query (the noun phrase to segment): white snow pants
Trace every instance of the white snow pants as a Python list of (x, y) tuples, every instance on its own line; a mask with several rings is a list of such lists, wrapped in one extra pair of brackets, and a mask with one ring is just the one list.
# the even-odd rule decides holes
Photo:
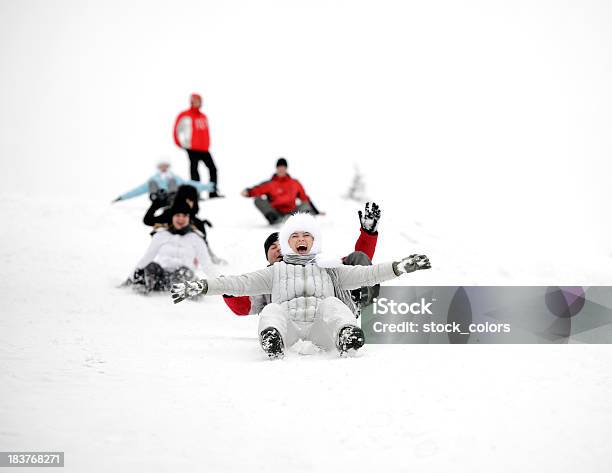
[(265, 329), (272, 327), (278, 330), (282, 337), (286, 350), (300, 339), (309, 341), (326, 350), (337, 349), (337, 338), (341, 329), (347, 326), (359, 326), (353, 313), (341, 300), (335, 297), (327, 297), (320, 302), (317, 308), (313, 322), (300, 323), (290, 319), (287, 311), (281, 305), (274, 303), (267, 304), (260, 314), (259, 327), (259, 334)]

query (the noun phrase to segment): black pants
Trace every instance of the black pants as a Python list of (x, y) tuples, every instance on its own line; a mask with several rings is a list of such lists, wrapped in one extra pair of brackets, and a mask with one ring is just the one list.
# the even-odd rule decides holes
[(143, 269), (143, 283), (147, 291), (169, 291), (173, 283), (174, 284), (186, 280), (191, 280), (195, 277), (193, 271), (185, 267), (181, 267), (173, 271), (169, 271), (163, 268), (158, 263), (152, 262)]
[(292, 211), (286, 214), (280, 212), (276, 209), (271, 206), (268, 200), (261, 197), (257, 197), (254, 201), (256, 207), (264, 216), (270, 224), (274, 224), (282, 220), (282, 218), (294, 212), (306, 212), (310, 213), (314, 215), (315, 213), (312, 208), (309, 202), (303, 202)]
[(195, 181), (200, 181), (200, 177), (198, 169), (199, 162), (202, 161), (209, 170), (210, 181), (215, 184), (215, 191), (211, 192), (210, 195), (217, 195), (217, 169), (212, 158), (211, 154), (207, 151), (187, 150), (190, 162), (191, 179)]

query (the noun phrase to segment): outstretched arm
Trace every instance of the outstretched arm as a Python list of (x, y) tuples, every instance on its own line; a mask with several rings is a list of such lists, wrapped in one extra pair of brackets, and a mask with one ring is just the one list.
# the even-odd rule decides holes
[(396, 278), (398, 275), (393, 271), (393, 262), (384, 263), (366, 266), (351, 266), (343, 265), (335, 268), (339, 274), (339, 281), (341, 289), (351, 290), (359, 288), (363, 286), (372, 286), (388, 280)]
[(299, 199), (303, 202), (308, 202), (311, 200), (310, 199), (306, 193), (301, 183), (297, 180), (295, 180), (295, 181), (297, 185), (297, 198)]
[(120, 195), (116, 200), (126, 200), (143, 194), (147, 192), (148, 190), (148, 183), (144, 183), (125, 193)]
[(215, 186), (213, 182), (204, 183), (199, 181), (195, 181), (187, 179), (187, 180), (175, 175), (175, 178), (178, 185), (190, 185), (196, 188), (198, 192), (205, 191), (213, 191)]
[(430, 269), (431, 267), (429, 260), (425, 255), (417, 255), (415, 254), (396, 262), (385, 263), (368, 266), (348, 266), (344, 265), (336, 268), (339, 274), (339, 282), (342, 289), (352, 290), (364, 286), (371, 286), (394, 278), (406, 273), (413, 272), (417, 270)]
[(270, 181), (266, 181), (251, 188), (244, 189), (243, 194), (247, 197), (258, 197), (266, 194), (270, 192)]
[(193, 297), (199, 294), (212, 295), (219, 295), (224, 294), (236, 296), (270, 294), (272, 291), (272, 266), (261, 270), (236, 276), (221, 276), (217, 278), (204, 279), (194, 282), (188, 282), (175, 284), (171, 291), (174, 302), (177, 303), (189, 297)]
[(204, 191), (214, 191), (215, 187), (215, 184), (211, 182), (204, 183), (199, 181), (187, 180), (185, 183), (192, 186), (196, 187), (196, 188), (199, 192)]
[(148, 226), (153, 226), (156, 224), (164, 223), (168, 223), (167, 218), (169, 218), (166, 214), (164, 217), (164, 213), (158, 216), (155, 215), (157, 211), (163, 207), (163, 206), (158, 198), (152, 201), (151, 205), (145, 214), (143, 218), (143, 223)]

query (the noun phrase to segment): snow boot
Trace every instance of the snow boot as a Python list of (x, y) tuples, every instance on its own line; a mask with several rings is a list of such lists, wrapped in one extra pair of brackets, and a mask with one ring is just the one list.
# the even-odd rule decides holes
[(279, 220), (280, 218), (278, 214), (273, 212), (268, 212), (270, 213), (265, 214), (265, 218), (266, 218), (270, 225), (272, 225), (276, 224)]
[(131, 284), (138, 285), (138, 284), (143, 285), (145, 281), (145, 273), (144, 269), (140, 268), (142, 269), (137, 269), (135, 270), (131, 279)]
[(361, 328), (354, 326), (346, 326), (340, 330), (337, 343), (338, 349), (341, 355), (345, 354), (350, 349), (357, 350), (363, 346), (365, 342), (365, 338), (363, 330)]
[(187, 281), (192, 281), (195, 277), (194, 272), (189, 268), (182, 266), (170, 274), (170, 276), (167, 281), (167, 285), (168, 287), (164, 290), (170, 290), (173, 284), (180, 283)]
[(260, 342), (263, 349), (268, 355), (269, 359), (282, 358), (284, 355), (284, 344), (281, 335), (277, 329), (270, 327), (263, 330), (260, 334)]
[(146, 294), (150, 293), (152, 291), (161, 291), (165, 290), (165, 286), (167, 285), (165, 272), (159, 264), (152, 262), (147, 265), (144, 269), (144, 289), (143, 293)]

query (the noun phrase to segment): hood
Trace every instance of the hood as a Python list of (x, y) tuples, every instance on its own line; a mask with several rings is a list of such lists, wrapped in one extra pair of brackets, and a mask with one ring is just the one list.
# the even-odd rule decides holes
[(308, 213), (295, 213), (288, 218), (279, 231), (279, 240), (282, 254), (287, 255), (296, 254), (289, 245), (288, 240), (291, 234), (298, 231), (310, 233), (314, 239), (313, 245), (310, 252), (311, 255), (315, 255), (321, 252), (322, 247), (321, 242), (321, 234), (319, 226), (314, 217)]

